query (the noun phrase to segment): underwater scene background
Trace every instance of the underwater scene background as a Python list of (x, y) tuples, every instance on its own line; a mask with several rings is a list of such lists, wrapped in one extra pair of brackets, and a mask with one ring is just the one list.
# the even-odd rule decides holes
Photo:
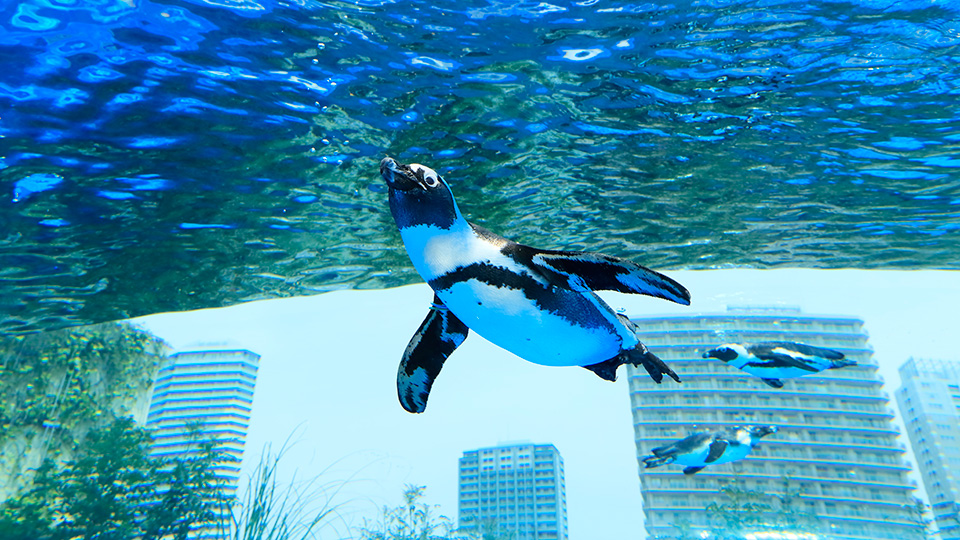
[(469, 218), (508, 237), (543, 248), (591, 250), (628, 257), (655, 269), (733, 267), (956, 268), (958, 209), (958, 96), (960, 27), (957, 3), (946, 1), (711, 1), (656, 3), (604, 2), (298, 2), (254, 1), (30, 0), (0, 5), (0, 91), (2, 271), (3, 332), (15, 332), (338, 289), (396, 286), (417, 280), (398, 242), (376, 165), (384, 155), (426, 164), (446, 176)]
[[(385, 509), (406, 484), (429, 486), (414, 501), (440, 502), (439, 513), (456, 516), (459, 453), (513, 440), (555, 444), (566, 461), (571, 539), (646, 538), (636, 460), (654, 438), (665, 443), (709, 426), (678, 422), (668, 431), (641, 425), (695, 409), (719, 414), (742, 406), (722, 396), (734, 390), (755, 413), (776, 390), (699, 353), (715, 345), (760, 336), (762, 331), (727, 323), (683, 350), (663, 340), (657, 353), (685, 368), (674, 396), (642, 394), (633, 371), (612, 385), (580, 369), (553, 369), (526, 363), (474, 336), (455, 354), (424, 415), (407, 415), (396, 402), (396, 363), (429, 305), (430, 294), (420, 282), (400, 242), (377, 165), (384, 156), (428, 165), (445, 177), (468, 219), (508, 238), (545, 249), (587, 250), (626, 258), (675, 277), (693, 293), (691, 308), (614, 296), (611, 306), (630, 317), (719, 314), (733, 306), (777, 313), (771, 325), (788, 327), (799, 316), (862, 319), (864, 340), (844, 350), (862, 365), (786, 383), (797, 412), (844, 400), (851, 418), (880, 423), (873, 444), (853, 429), (836, 440), (810, 440), (803, 422), (831, 430), (805, 417), (767, 437), (743, 468), (722, 464), (687, 478), (675, 464), (643, 490), (715, 493), (711, 531), (684, 526), (693, 507), (669, 511), (670, 535), (685, 538), (874, 538), (836, 532), (803, 511), (778, 513), (775, 524), (750, 496), (715, 483), (799, 447), (820, 479), (834, 475), (829, 488), (815, 487), (819, 513), (856, 500), (864, 509), (848, 523), (897, 521), (889, 535), (950, 540), (960, 501), (922, 488), (915, 457), (903, 435), (909, 427), (892, 400), (899, 367), (913, 357), (957, 362), (955, 325), (960, 283), (960, 3), (943, 0), (613, 2), (172, 0), (28, 0), (0, 5), (0, 498), (36, 479), (53, 491), (0, 505), (0, 537), (27, 516), (44, 515), (92, 476), (81, 459), (109, 417), (147, 417), (149, 395), (176, 350), (243, 349), (260, 358), (242, 474), (253, 474), (257, 459), (292, 442), (282, 461), (283, 483), (315, 476), (322, 482), (291, 496), (311, 511), (342, 502), (341, 513), (317, 530), (319, 538), (401, 538)], [(704, 398), (684, 396), (703, 368), (734, 385)], [(152, 315), (135, 322), (173, 348), (135, 330), (88, 330), (80, 325)], [(859, 395), (824, 394), (836, 378), (869, 388)], [(904, 475), (911, 477), (889, 501), (882, 474)], [(179, 506), (170, 527), (196, 517), (197, 507)], [(164, 508), (157, 500), (128, 496), (128, 508)], [(203, 493), (207, 471), (190, 476), (185, 491)], [(941, 422), (960, 432), (960, 419), (950, 404)], [(39, 467), (50, 456), (76, 476)], [(775, 466), (764, 464), (768, 488), (780, 478)], [(155, 465), (155, 482), (165, 485), (170, 467)], [(868, 467), (872, 478), (835, 478)], [(145, 444), (128, 425), (130, 449)]]

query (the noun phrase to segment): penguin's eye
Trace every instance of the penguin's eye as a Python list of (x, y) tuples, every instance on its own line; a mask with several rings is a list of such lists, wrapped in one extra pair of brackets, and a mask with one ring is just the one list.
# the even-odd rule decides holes
[(415, 175), (417, 183), (424, 189), (429, 189), (437, 187), (440, 183), (440, 178), (434, 170), (419, 164), (410, 164), (409, 166), (413, 174)]

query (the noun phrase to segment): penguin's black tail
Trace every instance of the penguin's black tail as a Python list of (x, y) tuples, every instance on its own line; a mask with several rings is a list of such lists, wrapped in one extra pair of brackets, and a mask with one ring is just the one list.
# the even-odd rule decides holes
[(671, 456), (651, 456), (643, 458), (645, 468), (653, 468), (672, 463), (675, 459)]
[(679, 376), (662, 360), (647, 349), (642, 343), (638, 343), (635, 348), (622, 352), (624, 363), (630, 363), (636, 366), (643, 366), (655, 382), (661, 383), (665, 374), (677, 382), (681, 382)]
[(838, 360), (833, 360), (833, 364), (828, 369), (837, 369), (845, 367), (853, 366), (857, 365), (857, 361), (850, 359), (842, 358)]

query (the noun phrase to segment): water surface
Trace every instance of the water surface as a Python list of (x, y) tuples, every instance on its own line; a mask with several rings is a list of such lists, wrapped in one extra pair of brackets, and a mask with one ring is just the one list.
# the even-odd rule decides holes
[(495, 1), (427, 2), (29, 0), (0, 6), (0, 308), (5, 313), (0, 332), (16, 332), (344, 288), (379, 288), (417, 281), (395, 231), (376, 164), (385, 155), (427, 164), (444, 174), (470, 219), (518, 241), (553, 249), (587, 249), (625, 257), (658, 269), (734, 267), (957, 268), (960, 249), (960, 7), (948, 1), (701, 1), (664, 4), (590, 1), (563, 3)]

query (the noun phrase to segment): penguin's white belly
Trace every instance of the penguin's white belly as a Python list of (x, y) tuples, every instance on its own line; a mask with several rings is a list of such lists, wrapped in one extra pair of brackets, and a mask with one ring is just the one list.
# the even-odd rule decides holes
[(708, 464), (706, 460), (709, 454), (710, 445), (705, 445), (701, 450), (689, 454), (681, 455), (676, 458), (676, 463), (688, 466), (699, 466), (721, 464), (727, 463), (741, 459), (747, 456), (752, 448), (748, 445), (728, 445), (722, 456), (715, 461)]
[[(475, 279), (469, 279), (437, 292), (438, 296), (451, 311), (472, 330), (494, 344), (530, 362), (552, 366), (578, 366), (594, 364), (615, 357), (621, 350), (622, 338), (612, 331), (608, 316), (591, 303), (592, 313), (584, 313), (587, 322), (579, 324), (550, 311), (542, 309), (519, 289), (490, 285)], [(583, 309), (585, 302), (580, 298), (577, 308)], [(565, 291), (559, 294), (580, 295), (571, 291)], [(607, 324), (590, 326), (599, 320)], [(616, 321), (612, 324), (623, 324)]]
[(806, 375), (810, 375), (816, 373), (810, 371), (792, 367), (782, 367), (774, 368), (754, 367), (748, 366), (740, 369), (750, 374), (762, 378), (787, 379), (800, 377)]
[(705, 466), (705, 461), (709, 453), (709, 445), (706, 445), (696, 451), (686, 454), (681, 454), (676, 456), (675, 461), (676, 463), (687, 466)]

